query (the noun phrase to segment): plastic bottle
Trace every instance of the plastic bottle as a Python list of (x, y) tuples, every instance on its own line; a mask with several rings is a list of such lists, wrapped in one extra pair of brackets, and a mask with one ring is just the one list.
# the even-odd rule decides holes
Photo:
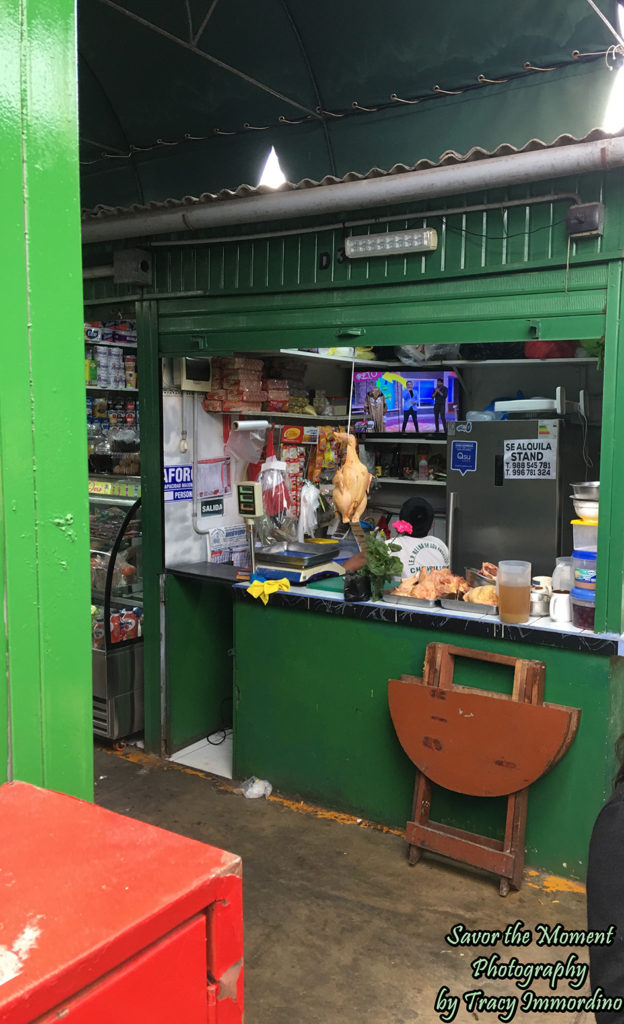
[(419, 480), (426, 480), (428, 477), (428, 462), (424, 454), (422, 454), (419, 461), (418, 466), (418, 476)]

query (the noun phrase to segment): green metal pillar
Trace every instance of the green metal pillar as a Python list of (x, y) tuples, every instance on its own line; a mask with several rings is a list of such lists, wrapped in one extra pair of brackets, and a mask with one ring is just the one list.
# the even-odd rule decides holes
[(622, 583), (624, 575), (624, 532), (621, 525), (622, 506), (624, 499), (624, 467), (621, 456), (621, 442), (624, 437), (624, 409), (622, 398), (624, 391), (624, 354), (622, 350), (622, 261), (609, 263), (607, 311), (605, 330), (605, 357), (600, 478), (601, 482), (599, 530), (598, 534), (599, 572), (597, 576), (595, 629), (621, 633), (624, 622), (622, 604), (623, 598)]
[(76, 15), (74, 0), (2, 0), (0, 7), (0, 186), (0, 262), (3, 290), (3, 326), (0, 356), (0, 572), (5, 612), (0, 634), (5, 667), (0, 679), (0, 781), (15, 778), (91, 799), (93, 790), (92, 757), (89, 559), (81, 267), (77, 130)]
[(162, 722), (164, 715), (164, 695), (161, 678), (161, 613), (160, 580), (163, 569), (163, 550), (164, 538), (162, 496), (161, 371), (158, 350), (158, 330), (157, 307), (155, 302), (140, 301), (136, 309), (140, 374), (141, 434), (148, 441), (143, 445), (141, 470), (142, 484), (144, 654), (144, 671), (145, 747), (148, 752), (160, 754), (165, 752)]

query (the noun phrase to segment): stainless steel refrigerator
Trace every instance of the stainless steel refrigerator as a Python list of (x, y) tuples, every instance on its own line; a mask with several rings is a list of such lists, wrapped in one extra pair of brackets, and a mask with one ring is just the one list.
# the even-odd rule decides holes
[(447, 467), (447, 538), (453, 571), (463, 574), (466, 567), (479, 567), (484, 560), (495, 563), (502, 559), (518, 559), (531, 561), (533, 575), (551, 575), (557, 555), (569, 555), (572, 550), (571, 520), (574, 516), (569, 483), (586, 479), (581, 426), (562, 419), (511, 419), (507, 420), (448, 424)]

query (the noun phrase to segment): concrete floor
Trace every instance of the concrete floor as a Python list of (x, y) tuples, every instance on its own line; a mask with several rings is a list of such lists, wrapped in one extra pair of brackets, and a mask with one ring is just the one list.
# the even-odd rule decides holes
[[(470, 964), (476, 958), (498, 954), (504, 964), (515, 955), (522, 964), (566, 962), (572, 952), (585, 964), (588, 951), (574, 947), (513, 946), (451, 946), (443, 938), (458, 921), (470, 929), (502, 930), (519, 919), (537, 938), (536, 924), (563, 922), (565, 929), (585, 929), (585, 898), (581, 887), (535, 873), (527, 875), (521, 892), (501, 900), (495, 880), (429, 857), (413, 868), (407, 866), (405, 844), (400, 836), (309, 813), (299, 813), (281, 799), (248, 800), (232, 792), (233, 785), (130, 749), (118, 754), (100, 748), (95, 754), (96, 801), (104, 807), (238, 853), (243, 857), (245, 936), (246, 1023), (253, 1024), (426, 1024), (454, 1018), (435, 1004), (439, 990), (445, 985), (452, 996), (481, 989), (487, 997), (522, 999), (522, 990), (511, 980), (473, 979)], [(514, 1020), (523, 1024), (593, 1024), (594, 1016), (583, 1012), (523, 1012), (521, 1003), (512, 1019), (509, 1003), (469, 1008), (461, 1002), (454, 1019), (461, 1024)], [(588, 984), (576, 991), (562, 979), (553, 991), (542, 978), (529, 986), (537, 995), (570, 996), (589, 993)]]

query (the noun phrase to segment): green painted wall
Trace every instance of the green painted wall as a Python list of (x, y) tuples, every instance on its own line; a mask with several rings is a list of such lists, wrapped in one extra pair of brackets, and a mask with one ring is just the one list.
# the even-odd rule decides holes
[(166, 752), (171, 753), (232, 723), (232, 663), (233, 632), (231, 586), (221, 582), (181, 579), (168, 575), (165, 584), (166, 613), (166, 656), (168, 709), (166, 739)]
[[(621, 666), (604, 657), (522, 644), (478, 639), (451, 633), (442, 634), (391, 624), (368, 622), (268, 606), (264, 608), (250, 599), (235, 603), (235, 777), (244, 778), (252, 774), (269, 779), (274, 787), (330, 807), (403, 829), (410, 815), (415, 770), (397, 740), (388, 710), (387, 679), (405, 673), (421, 675), (427, 643), (434, 640), (546, 662), (546, 701), (582, 708), (581, 725), (569, 753), (551, 772), (531, 787), (526, 838), (527, 862), (562, 874), (584, 877), (589, 836), (596, 815), (607, 794), (613, 769), (611, 724), (623, 730)], [(471, 798), (435, 790), (431, 815), (437, 820), (500, 837), (503, 829), (505, 801)], [(464, 663), (458, 665), (458, 682), (511, 693), (511, 673), (505, 667)]]
[(0, 779), (15, 778), (91, 799), (92, 790), (91, 656), (86, 437), (84, 427), (84, 392), (80, 233), (78, 197), (75, 4), (68, 0), (6, 0), (0, 6), (0, 117), (1, 265), (3, 284), (3, 342), (0, 348), (0, 466), (2, 578), (7, 634), (0, 633), (0, 647), (7, 667), (0, 684)]
[[(420, 203), (351, 214), (346, 220), (361, 223), (348, 229), (340, 222), (327, 229), (310, 218), (303, 224), (293, 222), (227, 229), (225, 236), (234, 240), (205, 244), (199, 232), (197, 245), (163, 247), (164, 237), (152, 251), (155, 282), (142, 294), (173, 295), (192, 292), (196, 297), (277, 293), (332, 289), (366, 289), (374, 285), (412, 283), (521, 270), (564, 267), (567, 259), (566, 211), (571, 202), (570, 198), (540, 205), (522, 204), (522, 200), (550, 194), (579, 194), (584, 202), (604, 201), (606, 210), (604, 238), (574, 241), (570, 248), (570, 265), (621, 257), (624, 246), (624, 177), (616, 171), (535, 182), (527, 185), (481, 191)], [(360, 233), (377, 232), (420, 226), (425, 222), (438, 230), (438, 250), (424, 257), (414, 253), (405, 257), (339, 262), (338, 255), (346, 232)], [(86, 295), (95, 300), (128, 293), (128, 286), (113, 286), (109, 279), (86, 281)], [(112, 244), (85, 247), (85, 265), (111, 263)], [(434, 212), (501, 202), (503, 208), (462, 213)], [(327, 270), (319, 267), (319, 253), (328, 253), (331, 258)], [(243, 238), (272, 230), (277, 237)], [(195, 235), (186, 232), (177, 238), (190, 243)], [(300, 227), (310, 228), (303, 234), (294, 233)], [(522, 205), (504, 207), (509, 200)], [(211, 232), (211, 238), (218, 238), (219, 232)]]

